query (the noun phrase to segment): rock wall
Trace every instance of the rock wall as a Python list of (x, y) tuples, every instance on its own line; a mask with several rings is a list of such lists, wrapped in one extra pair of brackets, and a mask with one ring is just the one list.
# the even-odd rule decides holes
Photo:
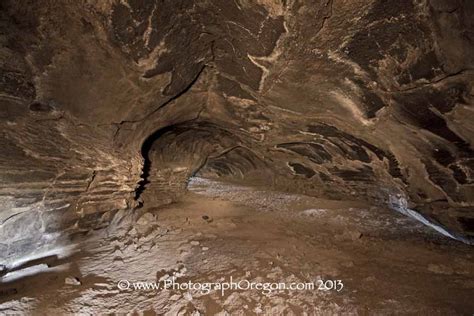
[(112, 1), (21, 1), (2, 1), (0, 13), (0, 146), (0, 225), (4, 239), (21, 243), (22, 235), (15, 227), (33, 227), (38, 236), (50, 230), (105, 223), (116, 211), (135, 207), (142, 203), (158, 204), (175, 199), (186, 187), (187, 178), (195, 173), (308, 194), (342, 199), (362, 199), (384, 204), (394, 195), (402, 196), (414, 208), (457, 234), (474, 235), (473, 137), (474, 69), (474, 4), (468, 0), (404, 0), (400, 1), (366, 0), (240, 0), (172, 1), (134, 0)]

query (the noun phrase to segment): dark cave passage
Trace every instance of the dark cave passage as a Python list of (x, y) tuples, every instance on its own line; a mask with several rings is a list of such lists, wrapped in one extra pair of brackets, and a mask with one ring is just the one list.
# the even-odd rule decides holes
[(143, 158), (143, 165), (141, 177), (143, 179), (138, 183), (138, 187), (135, 192), (135, 200), (139, 200), (140, 196), (143, 192), (145, 190), (146, 186), (149, 182), (148, 178), (150, 174), (151, 163), (149, 155), (151, 149), (154, 143), (160, 139), (165, 134), (173, 131), (176, 127), (174, 124), (169, 126), (165, 127), (156, 131), (146, 138), (141, 147), (140, 153)]
[[(247, 173), (257, 169), (263, 165), (261, 161), (244, 147), (241, 139), (235, 134), (217, 125), (207, 122), (186, 122), (168, 126), (153, 133), (144, 141), (141, 150), (141, 154), (144, 160), (142, 178), (136, 191), (135, 199), (141, 203), (144, 196), (161, 195), (161, 200), (169, 198), (174, 199), (183, 193), (186, 189), (188, 179), (198, 173), (210, 177), (243, 177)], [(158, 202), (153, 198), (153, 204)]]

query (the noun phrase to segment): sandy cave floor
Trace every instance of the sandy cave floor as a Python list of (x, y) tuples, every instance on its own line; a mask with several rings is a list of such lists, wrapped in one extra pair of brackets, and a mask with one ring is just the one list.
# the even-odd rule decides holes
[[(180, 202), (164, 207), (139, 209), (139, 220), (124, 216), (108, 227), (74, 238), (60, 248), (50, 249), (49, 253), (71, 253), (48, 267), (39, 266), (5, 275), (0, 284), (0, 314), (16, 313), (42, 315), (126, 313), (137, 312), (152, 315), (253, 315), (377, 314), (450, 315), (463, 314), (472, 315), (474, 308), (474, 271), (472, 247), (446, 238), (412, 219), (388, 210), (353, 202), (323, 200), (300, 195), (286, 194), (202, 179), (192, 179), (189, 192)], [(341, 291), (329, 290), (275, 291), (266, 295), (258, 290), (228, 290), (223, 295), (217, 290), (207, 294), (197, 290), (147, 290), (119, 289), (117, 284), (121, 279), (130, 282), (155, 282), (173, 278), (180, 283), (215, 282), (228, 281), (232, 275), (233, 280), (265, 283), (320, 282), (319, 280), (341, 280), (344, 286)], [(125, 229), (127, 223), (133, 223), (133, 229)]]

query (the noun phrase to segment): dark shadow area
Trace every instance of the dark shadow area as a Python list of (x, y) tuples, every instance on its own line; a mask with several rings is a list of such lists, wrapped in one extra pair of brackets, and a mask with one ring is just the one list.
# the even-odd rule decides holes
[[(161, 138), (165, 134), (174, 130), (179, 127), (180, 123), (176, 125), (171, 125), (160, 129), (156, 131), (146, 138), (141, 148), (141, 154), (144, 160), (142, 172), (142, 179), (139, 183), (139, 185), (135, 192), (135, 200), (138, 200), (145, 189), (146, 185), (150, 182), (148, 178), (150, 174), (151, 162), (149, 157), (149, 153), (154, 142)], [(140, 207), (143, 202), (139, 202)]]

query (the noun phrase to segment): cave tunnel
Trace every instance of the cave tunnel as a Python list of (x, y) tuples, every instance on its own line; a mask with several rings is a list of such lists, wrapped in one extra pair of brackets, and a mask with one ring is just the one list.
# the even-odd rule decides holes
[(170, 315), (473, 315), (474, 271), (472, 246), (474, 242), (474, 2), (470, 0), (201, 0), (43, 1), (5, 0), (0, 3), (0, 315), (90, 315), (113, 314)]
[[(264, 180), (262, 176), (268, 167), (262, 158), (246, 147), (246, 142), (238, 133), (227, 130), (219, 125), (204, 121), (202, 122), (186, 122), (168, 126), (155, 131), (145, 139), (141, 148), (141, 154), (143, 158), (143, 165), (142, 178), (136, 191), (135, 199), (139, 201), (141, 207), (151, 205), (155, 207), (175, 201), (188, 191), (188, 184), (192, 178), (202, 176), (216, 179), (220, 178), (234, 181), (260, 183)], [(266, 172), (271, 175), (271, 170)]]

